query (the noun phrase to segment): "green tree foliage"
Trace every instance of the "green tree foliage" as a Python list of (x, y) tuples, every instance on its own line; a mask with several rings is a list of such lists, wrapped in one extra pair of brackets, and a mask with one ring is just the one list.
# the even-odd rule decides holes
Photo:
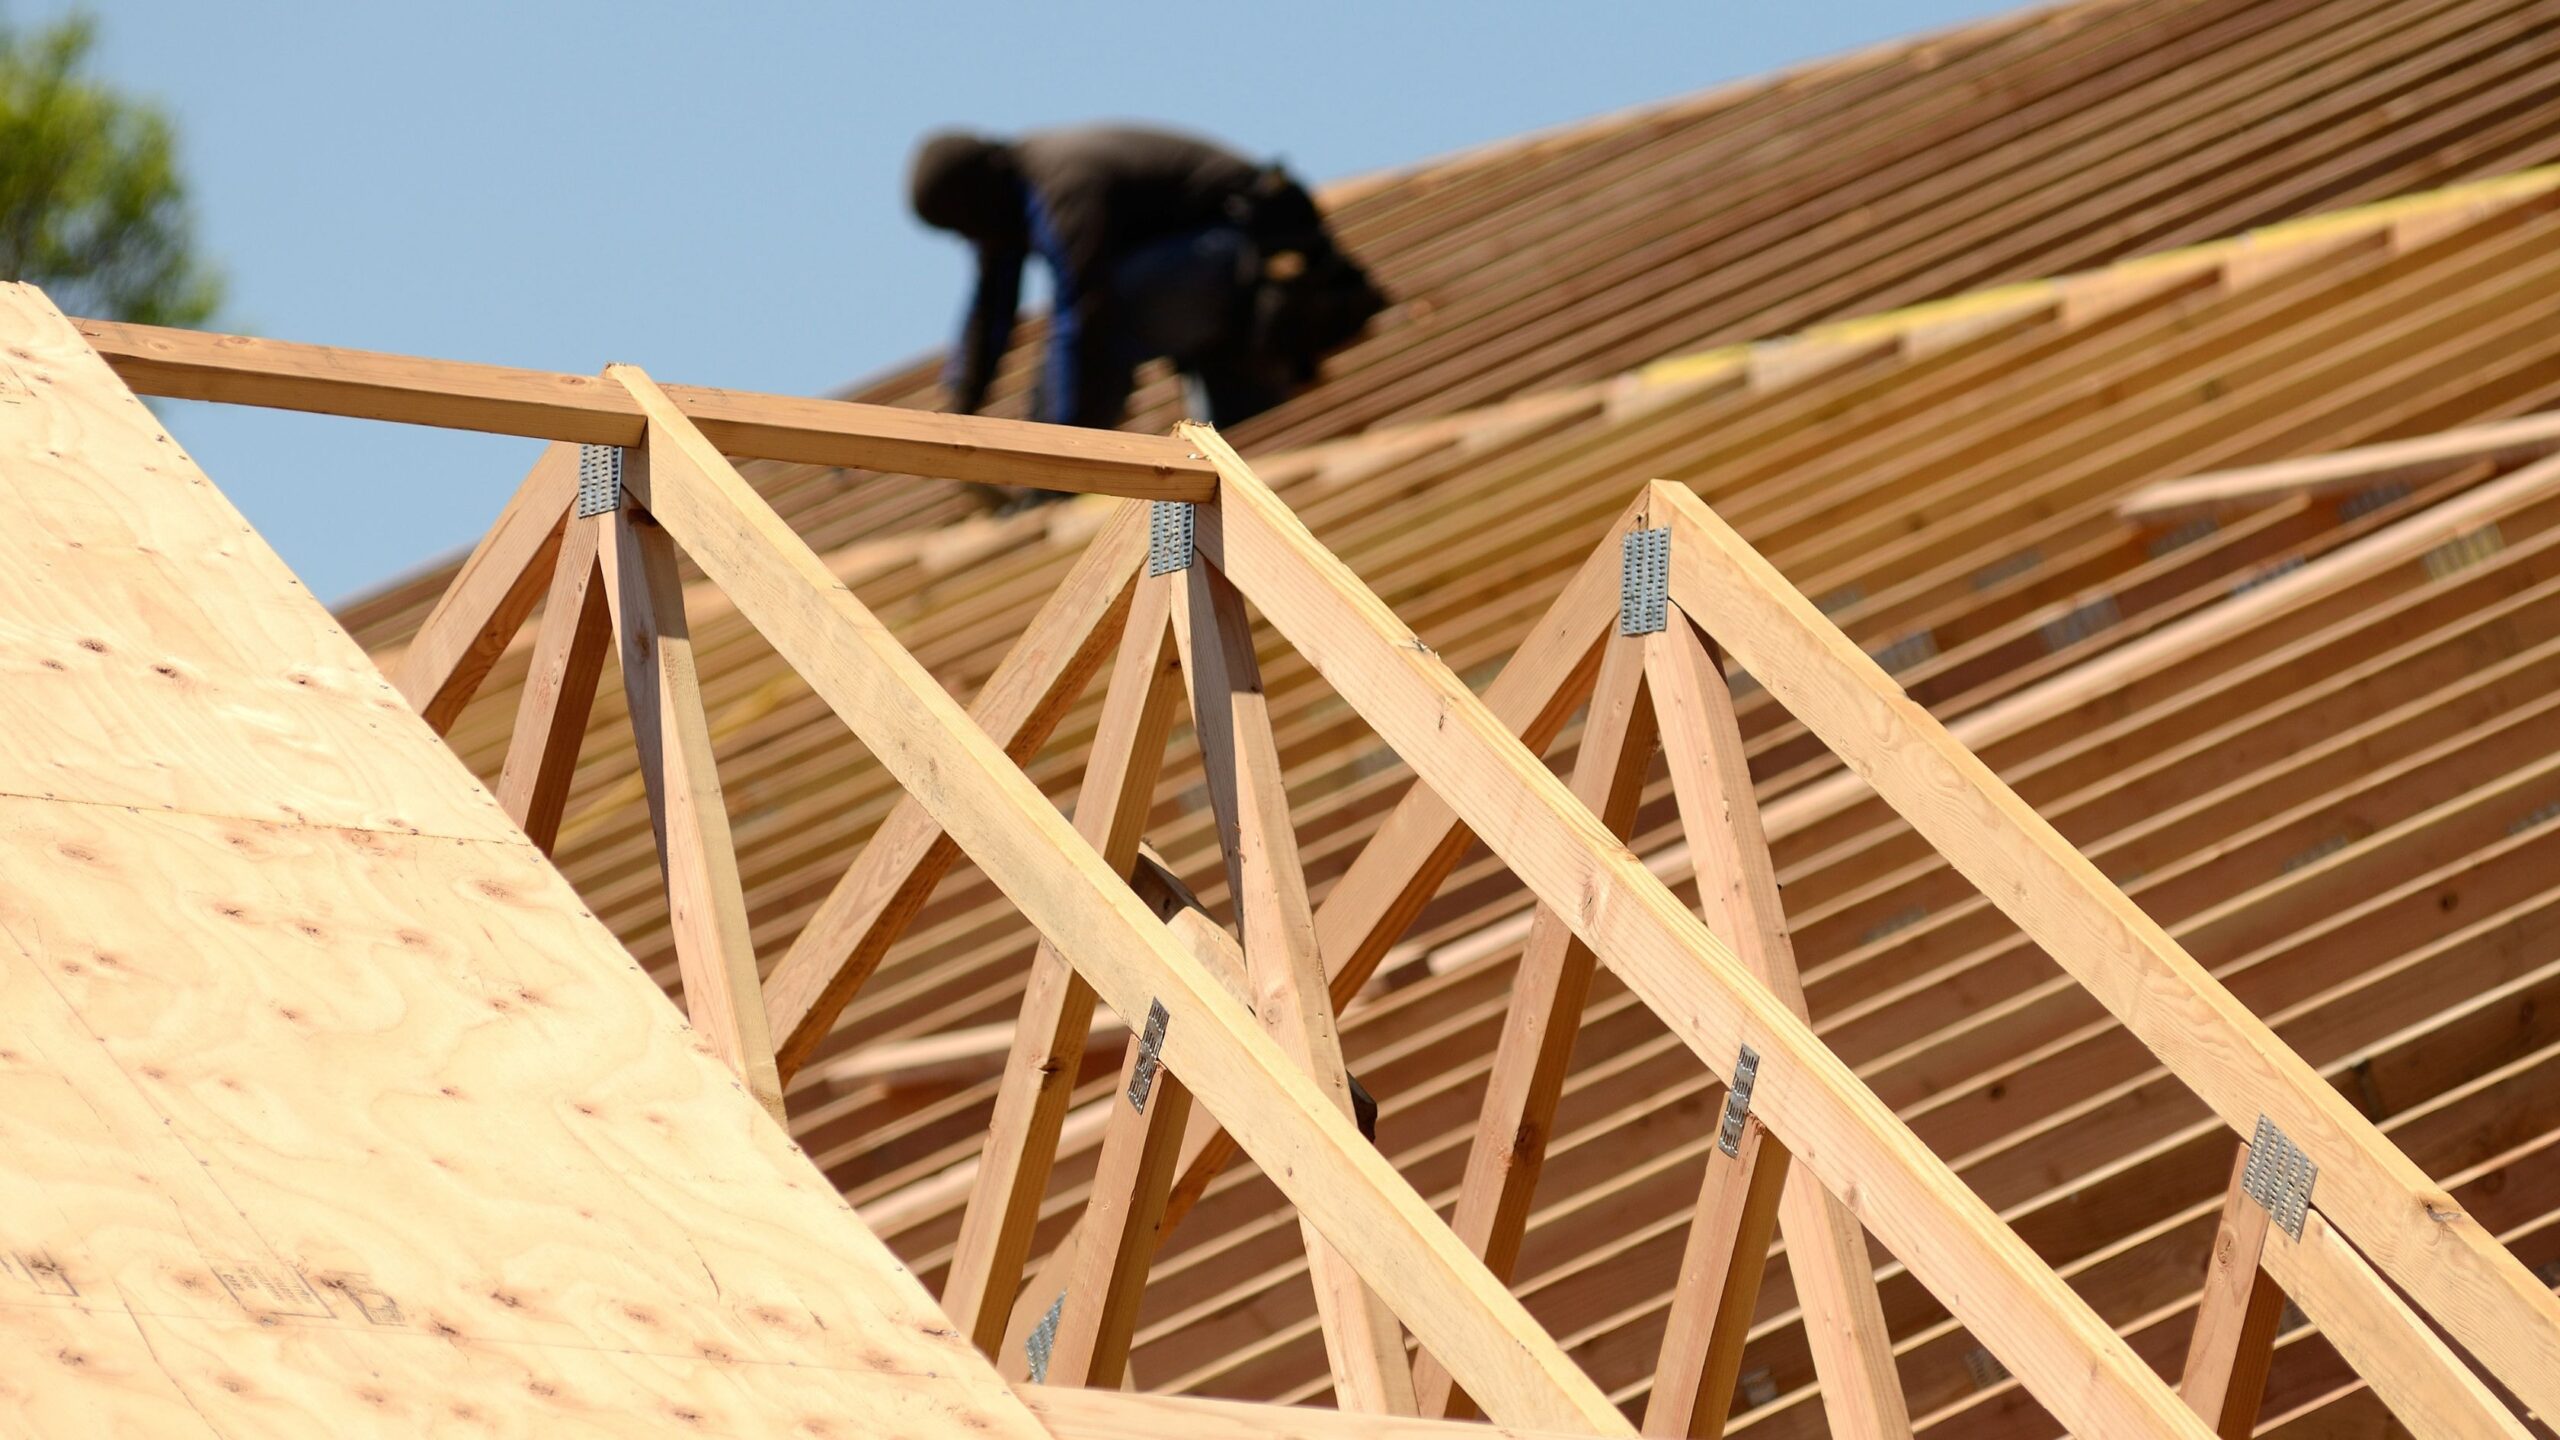
[(0, 22), (0, 277), (37, 283), (67, 312), (156, 324), (199, 325), (212, 315), (220, 299), (220, 277), (196, 256), (185, 184), (176, 167), (172, 124), (156, 106), (126, 98), (81, 72), (95, 37), (91, 19), (75, 14), (30, 33)]

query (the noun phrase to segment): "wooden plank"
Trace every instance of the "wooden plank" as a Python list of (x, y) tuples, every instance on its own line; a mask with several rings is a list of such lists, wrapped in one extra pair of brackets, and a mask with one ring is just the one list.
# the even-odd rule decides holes
[(1118, 1011), (1143, 1014), (1160, 1002), (1171, 1017), (1162, 1056), (1283, 1190), (1499, 1420), (1629, 1433), (1625, 1420), (1246, 1012), (1225, 994), (1045, 798), (645, 378), (630, 367), (613, 367), (674, 445), (654, 455), (644, 503), (767, 638), (1004, 891)]
[(2261, 1264), (2270, 1225), (2269, 1213), (2246, 1194), (2241, 1185), (2250, 1149), (2246, 1141), (2240, 1146), (2218, 1225), (2207, 1275), (2180, 1379), (2180, 1396), (2225, 1440), (2247, 1440), (2254, 1432), (2285, 1303), (2282, 1291)]
[(501, 773), (494, 791), (501, 805), (547, 855), (553, 848), (606, 656), (614, 643), (600, 560), (602, 518), (572, 518), (563, 536)]
[[(1142, 1049), (1134, 1042), (1125, 1049), (1083, 1215), (1027, 1291), (1007, 1332), (1008, 1349), (998, 1357), (1001, 1373), (1016, 1378), (1019, 1339), (1030, 1325), (1025, 1309), (1045, 1316), (1046, 1305), (1060, 1308), (1047, 1377), (1051, 1383), (1115, 1386), (1123, 1379), (1146, 1279), (1163, 1235), (1170, 1198), (1194, 1107), (1180, 1076), (1159, 1068), (1143, 1108), (1131, 1097)], [(1208, 915), (1195, 895), (1143, 846), (1131, 885), (1193, 955), (1243, 1006), (1253, 1004), (1241, 945)], [(1051, 1290), (1047, 1275), (1063, 1275), (1064, 1286)]]
[(478, 541), (399, 659), (392, 680), (438, 734), (448, 732), (543, 594), (551, 576), (576, 489), (580, 459), (578, 446), (556, 443), (546, 448), (488, 531)]
[[(1347, 1117), (1355, 1114), (1326, 977), (1272, 733), (1249, 617), (1233, 585), (1205, 558), (1194, 558), (1174, 599), (1173, 625), (1190, 691), (1195, 734), (1220, 835), (1256, 1012), (1265, 1027)], [(1302, 1225), (1321, 1324), (1334, 1379), (1337, 1409), (1364, 1414), (1415, 1414), (1413, 1376), (1395, 1315), (1312, 1225)]]
[(1712, 1149), (1677, 1277), (1641, 1431), (1659, 1437), (1721, 1436), (1730, 1408), (1790, 1169), (1785, 1149), (1754, 1119), (1745, 1122), (1735, 1155)]
[(2209, 974), (2172, 938), (1850, 642), (1693, 494), (1658, 482), (1651, 491), (1674, 527), (1672, 594), (1690, 613), (1716, 616), (1720, 641), (1989, 897), (2237, 1130), (2268, 1116), (2320, 1165), (2323, 1211), (2363, 1241), (2367, 1254), (2530, 1405), (2560, 1414), (2560, 1301)]
[[(2269, 579), (2240, 595), (1962, 716), (1946, 728), (1963, 746), (1980, 751), (2198, 654), (2207, 653), (2282, 616), (2419, 557), (2436, 546), (2496, 520), (2499, 515), (2560, 488), (2560, 459), (2532, 464), (2333, 551), (2310, 564)], [(1789, 793), (1769, 806), (1765, 818), (1773, 834), (1800, 832), (1844, 811), (1874, 794), (1864, 777), (1842, 770)]]
[[(588, 444), (639, 445), (644, 431), (641, 411), (618, 386), (597, 378), (98, 320), (80, 320), (79, 330), (133, 388), (143, 394), (341, 415)], [(725, 455), (1153, 499), (1206, 499), (1213, 487), (1207, 466), (1179, 443), (1163, 437), (699, 387), (668, 386), (669, 398)]]
[[(1380, 826), (1321, 905), (1317, 917), (1320, 952), (1334, 959), (1336, 1006), (1348, 1003), (1459, 859), (1473, 837), (1453, 807), (1417, 780)], [(1623, 512), (1518, 645), (1485, 692), (1484, 703), (1532, 750), (1544, 752), (1587, 696), (1603, 638), (1615, 623), (1620, 579), (1616, 538), (1640, 524), (1641, 502)]]
[[(224, 1366), (285, 1409), (251, 1433), (351, 1433), (370, 1429), (365, 1384), (406, 1405), (453, 1398), (544, 1413), (544, 1394), (495, 1386), (413, 1392), (399, 1353), (523, 1345), (567, 1375), (567, 1407), (606, 1404), (639, 1423), (651, 1407), (613, 1386), (620, 1363), (653, 1352), (704, 1359), (705, 1370), (667, 1383), (666, 1398), (780, 1395), (759, 1380), (766, 1370), (951, 1376), (1010, 1409), (992, 1373), (944, 1328), (930, 1301), (777, 1128), (767, 1125), (555, 872), (524, 842), (460, 842), (25, 800), (0, 800), (0, 852), (19, 865), (77, 850), (86, 860), (1, 898), (0, 1058), (0, 1141), (9, 1148), (11, 1252), (54, 1256), (70, 1294), (50, 1302), (227, 1328), (204, 1341), (206, 1369)], [(0, 1341), (13, 1381), (36, 1367), (13, 1339)], [(142, 875), (185, 875), (186, 886), (136, 884)], [(20, 1289), (0, 1313), (47, 1299)]]
[(404, 723), (412, 708), (34, 286), (0, 284), (0, 444), (0, 612), (9, 616), (10, 721), (0, 728), (0, 792), (197, 813), (487, 840), (516, 840), (517, 828), (433, 731)]
[(1565, 1432), (1344, 1413), (1306, 1407), (1257, 1404), (1192, 1397), (1017, 1385), (1016, 1394), (1057, 1440), (1564, 1440)]
[(2263, 1252), (2267, 1270), (2278, 1286), (2321, 1326), (2321, 1332), (2418, 1440), (2527, 1440), (2528, 1431), (2422, 1318), (2418, 1317), (2320, 1210), (2309, 1211), (2300, 1242), (2281, 1234), (2271, 1235)]
[[(1553, 911), (1541, 905), (1517, 970), (1452, 1217), (1452, 1227), (1506, 1282), (1512, 1277), (1593, 973), (1593, 955)], [(1643, 645), (1630, 638), (1607, 639), (1573, 768), (1572, 791), (1618, 837), (1630, 834), (1655, 745), (1655, 719), (1645, 685)], [(1417, 1359), (1414, 1384), (1422, 1414), (1465, 1419), (1474, 1409), (1435, 1358), (1426, 1353)]]
[(1764, 1057), (1756, 1108), (1795, 1155), (1834, 1190), (1858, 1195), (1857, 1214), (2065, 1424), (2080, 1433), (2205, 1435), (2194, 1415), (1754, 977), (1616, 841), (1413, 634), (1322, 547), (1209, 428), (1188, 424), (1180, 431), (1220, 466), (1221, 494), (1202, 544), (1275, 626), (1541, 897), (1574, 920), (1576, 930), (1708, 1065), (1723, 1074), (1746, 1041)]
[[(1456, 813), (1424, 784), (1412, 783), (1317, 909), (1318, 952), (1331, 957), (1331, 986), (1337, 1010), (1350, 1002), (1473, 840)], [(1509, 657), (1487, 690), (1484, 703), (1507, 723), (1517, 723), (1524, 742), (1542, 751), (1582, 705), (1599, 660), (1601, 638), (1615, 622), (1619, 563), (1605, 543), (1588, 556)], [(1168, 1198), (1163, 1228), (1177, 1225), (1237, 1151), (1211, 1115), (1195, 1116), (1181, 1139), (1180, 1173)], [(1025, 1334), (1046, 1305), (1037, 1296), (1053, 1293), (1052, 1278), (1074, 1268), (1082, 1231), (1072, 1228), (1033, 1271), (1033, 1283), (1016, 1304), (1008, 1336)], [(1641, 502), (1629, 506), (1609, 532), (1613, 536), (1641, 522)]]
[(2148, 486), (2123, 499), (2116, 508), (2120, 517), (2140, 523), (2158, 524), (2306, 495), (2327, 496), (2392, 483), (2412, 483), (2466, 464), (2510, 464), (2538, 459), (2560, 450), (2560, 414), (2543, 413), (2313, 456), (2207, 473)]
[[(615, 626), (632, 730), (649, 803), (687, 1011), (707, 1046), (739, 1075), (743, 1086), (778, 1124), (788, 1124), (772, 1052), (732, 835), (703, 710), (675, 549), (666, 531), (627, 499), (599, 532), (599, 567)], [(628, 455), (626, 475), (649, 468), (661, 439)]]
[[(891, 813), (811, 916), (766, 983), (767, 1003), (779, 1036), (777, 1063), (785, 1081), (824, 1039), (834, 1021), (876, 968), (960, 854), (919, 801), (902, 794)], [(1147, 546), (1147, 506), (1132, 500), (1119, 508), (987, 680), (970, 708), (970, 716), (1019, 764), (1036, 754), (1119, 639)]]
[[(1687, 610), (1669, 605), (1666, 628), (1642, 641), (1647, 674), (1708, 927), (1801, 1020), (1809, 1014), (1734, 706), (1723, 670)], [(1793, 1279), (1822, 1388), (1825, 1414), (1835, 1437), (1909, 1437), (1911, 1425), (1864, 1235), (1855, 1216), (1809, 1173), (1786, 1182), (1781, 1217)], [(1731, 1391), (1720, 1347), (1704, 1352), (1723, 1391), (1697, 1390), (1697, 1404), (1720, 1422)], [(1708, 1222), (1707, 1196), (1702, 1196), (1697, 1224)], [(1718, 1206), (1729, 1211), (1734, 1203), (1716, 1194)]]
[[(944, 1308), (980, 1348), (995, 1353), (1017, 1292), (1069, 1098), (1079, 1076), (1094, 1008), (1094, 993), (1054, 945), (1044, 939), (1037, 951), (944, 1291)], [(1075, 827), (1115, 872), (1125, 874), (1136, 861), (1147, 809), (1153, 795), (1180, 688), (1167, 581), (1152, 578), (1138, 586), (1075, 807)]]
[[(1068, 1258), (1064, 1284), (1049, 1301), (1059, 1313), (1046, 1378), (1052, 1385), (1118, 1388), (1123, 1382), (1149, 1267), (1162, 1238), (1167, 1203), (1194, 1103), (1179, 1076), (1158, 1066), (1150, 1083), (1141, 1084), (1141, 1069), (1151, 1063), (1140, 1044), (1130, 1043), (1109, 1099), (1109, 1113), (1079, 1227), (1086, 1241)], [(1241, 949), (1161, 867), (1142, 860), (1139, 892), (1147, 895), (1146, 877), (1169, 883), (1171, 892), (1150, 900), (1169, 928), (1249, 1006)], [(1000, 1368), (1010, 1377), (1013, 1355), (1000, 1356)], [(1045, 1286), (1034, 1285), (1028, 1299), (1051, 1294)]]

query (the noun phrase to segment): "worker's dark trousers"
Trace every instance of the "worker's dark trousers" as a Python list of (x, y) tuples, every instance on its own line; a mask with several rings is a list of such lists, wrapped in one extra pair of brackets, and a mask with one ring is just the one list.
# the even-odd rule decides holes
[(1170, 358), (1181, 373), (1190, 416), (1228, 427), (1276, 405), (1288, 394), (1283, 365), (1250, 354), (1245, 327), (1258, 257), (1248, 236), (1234, 227), (1217, 227), (1152, 243), (1119, 261), (1110, 274), (1118, 322), (1108, 342), (1126, 365), (1114, 367), (1120, 394), (1094, 397), (1098, 413), (1118, 414), (1136, 367), (1150, 358)]

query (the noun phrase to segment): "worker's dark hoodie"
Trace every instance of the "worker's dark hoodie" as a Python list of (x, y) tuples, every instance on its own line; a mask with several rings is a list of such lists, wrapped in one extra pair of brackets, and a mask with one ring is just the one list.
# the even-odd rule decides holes
[(1043, 375), (1045, 420), (1104, 427), (1118, 423), (1127, 360), (1104, 342), (1114, 323), (1109, 277), (1114, 262), (1151, 242), (1236, 222), (1263, 168), (1211, 143), (1184, 135), (1137, 127), (1093, 126), (1034, 133), (1009, 143), (951, 132), (928, 137), (917, 153), (910, 180), (912, 206), (921, 220), (969, 239), (977, 251), (978, 277), (961, 338), (945, 377), (954, 409), (973, 412), (982, 405), (1017, 314), (1022, 266), (1035, 253), (1051, 268), (1055, 290), (1050, 347)]

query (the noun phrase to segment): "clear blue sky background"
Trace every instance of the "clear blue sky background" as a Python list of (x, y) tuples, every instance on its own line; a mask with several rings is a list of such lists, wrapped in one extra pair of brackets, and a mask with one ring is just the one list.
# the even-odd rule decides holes
[[(587, 373), (621, 359), (673, 380), (796, 393), (826, 392), (940, 343), (961, 302), (964, 256), (905, 217), (899, 186), (908, 145), (922, 128), (955, 122), (999, 131), (1099, 117), (1169, 120), (1287, 160), (1316, 180), (1389, 167), (2011, 7), (1982, 0), (1844, 0), (1772, 5), (1713, 0), (1626, 0), (1601, 6), (1528, 0), (1303, 0), (1296, 4), (1107, 5), (1076, 0), (960, 0), (894, 5), (439, 0), (432, 4), (235, 0), (102, 0), (100, 72), (176, 116), (207, 244), (232, 281), (222, 325), (285, 338)], [(322, 598), (344, 598), (471, 542), (539, 449), (532, 442), (213, 406), (167, 404), (173, 431)], [(21, 25), (59, 13), (60, 0), (21, 0), (6, 10)]]

